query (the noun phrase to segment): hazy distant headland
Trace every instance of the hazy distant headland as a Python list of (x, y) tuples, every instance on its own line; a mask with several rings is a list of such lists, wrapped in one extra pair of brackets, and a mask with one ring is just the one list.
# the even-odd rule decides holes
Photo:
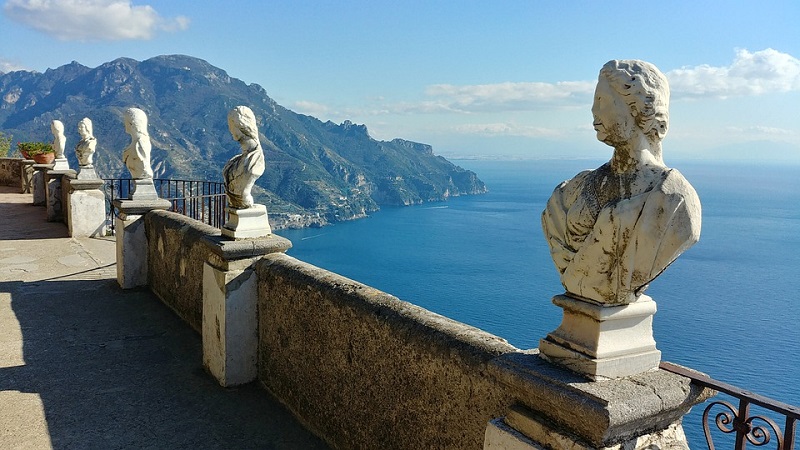
[(366, 127), (346, 121), (338, 124), (293, 112), (276, 103), (260, 85), (245, 83), (200, 59), (181, 55), (157, 56), (142, 62), (122, 57), (92, 69), (75, 62), (42, 73), (21, 71), (0, 74), (0, 130), (14, 135), (14, 141), (51, 141), (50, 121), (60, 119), (66, 126), (68, 155), (74, 162), (74, 144), (78, 142), (77, 122), (84, 117), (92, 119), (98, 143), (95, 164), (101, 177), (127, 177), (120, 155), (129, 140), (121, 120), (123, 110), (134, 105), (148, 113), (153, 150), (153, 169), (157, 178), (221, 181), (221, 170), (225, 162), (240, 149), (228, 132), (226, 119), (228, 110), (237, 105), (248, 105), (255, 112), (267, 163), (266, 173), (258, 180), (254, 193), (258, 201), (266, 204), (277, 228), (288, 226), (318, 226), (333, 222), (363, 217), (385, 205), (408, 205), (443, 200), (453, 196), (485, 193), (487, 188), (474, 172), (465, 170), (434, 154), (431, 146), (401, 139), (379, 141), (371, 138)]

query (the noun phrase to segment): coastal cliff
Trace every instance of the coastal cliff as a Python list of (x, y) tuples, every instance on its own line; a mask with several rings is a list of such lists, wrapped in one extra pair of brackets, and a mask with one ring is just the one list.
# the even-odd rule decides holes
[(92, 119), (98, 143), (95, 159), (98, 173), (104, 178), (127, 177), (120, 155), (129, 140), (123, 128), (121, 117), (126, 108), (133, 106), (143, 109), (148, 115), (152, 147), (152, 165), (157, 178), (221, 181), (221, 168), (239, 149), (228, 133), (226, 119), (228, 110), (237, 105), (248, 105), (256, 115), (267, 168), (253, 190), (257, 202), (266, 204), (277, 228), (315, 226), (363, 217), (385, 205), (409, 205), (486, 192), (485, 184), (472, 172), (461, 168), (434, 153), (429, 145), (398, 139), (383, 141), (372, 139), (366, 126), (346, 121), (339, 124), (296, 113), (276, 103), (261, 86), (230, 77), (225, 71), (197, 58), (179, 55), (167, 55), (140, 61), (122, 57), (92, 69), (75, 62), (42, 73), (19, 71), (0, 74), (0, 129), (14, 136), (17, 141), (51, 141), (49, 123), (56, 118), (66, 125), (68, 157), (74, 161), (73, 145), (78, 141), (77, 122), (84, 117)]

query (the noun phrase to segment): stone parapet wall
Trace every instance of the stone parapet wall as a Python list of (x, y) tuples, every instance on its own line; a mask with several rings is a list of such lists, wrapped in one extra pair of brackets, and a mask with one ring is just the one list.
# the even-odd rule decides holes
[(203, 266), (212, 253), (210, 248), (201, 241), (207, 236), (220, 236), (220, 230), (177, 213), (159, 210), (150, 212), (145, 216), (148, 247), (148, 283), (152, 291), (199, 333), (202, 327)]
[(488, 373), (488, 363), (499, 355), (517, 350), (505, 340), (400, 300), (390, 295), (282, 254), (271, 254), (259, 262), (259, 379), (270, 391), (284, 402), (316, 432), (338, 448), (422, 449), (433, 448), (482, 449), (487, 421), (504, 414), (514, 400), (513, 396)]
[[(208, 368), (206, 342), (215, 330), (223, 357), (219, 381), (223, 385), (240, 383), (229, 372), (246, 356), (258, 381), (290, 409), (307, 426), (335, 448), (346, 449), (451, 449), (507, 448), (502, 443), (519, 435), (536, 444), (512, 448), (640, 449), (657, 441), (658, 448), (687, 448), (680, 423), (688, 409), (711, 394), (682, 377), (659, 369), (616, 380), (593, 382), (543, 360), (536, 349), (521, 351), (501, 338), (410, 304), (383, 292), (280, 253), (289, 246), (280, 244), (274, 253), (255, 252), (259, 240), (220, 241), (219, 230), (175, 213), (153, 210), (145, 214), (149, 287), (172, 309), (204, 336), (204, 363)], [(214, 298), (208, 288), (222, 289), (224, 314), (205, 317)], [(251, 353), (238, 350), (249, 335), (256, 342)], [(255, 289), (242, 289), (253, 272), (257, 277)], [(238, 324), (228, 320), (254, 323), (235, 332)], [(204, 280), (204, 267), (211, 276)]]
[(25, 160), (18, 158), (0, 158), (0, 185), (16, 187), (22, 187), (23, 179), (22, 171), (24, 166), (23, 161)]

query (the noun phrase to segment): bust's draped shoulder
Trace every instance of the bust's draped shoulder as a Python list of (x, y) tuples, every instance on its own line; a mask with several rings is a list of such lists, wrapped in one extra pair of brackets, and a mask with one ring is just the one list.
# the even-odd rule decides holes
[(603, 303), (629, 303), (645, 290), (647, 285), (681, 254), (699, 239), (701, 223), (700, 201), (694, 189), (677, 169), (665, 169), (660, 181), (650, 190), (615, 202), (600, 208), (593, 208), (587, 184), (592, 171), (585, 171), (556, 187), (542, 215), (542, 226), (555, 264), (561, 275), (561, 282), (569, 293)]
[(574, 235), (568, 232), (567, 214), (580, 196), (587, 179), (593, 171), (585, 170), (569, 180), (560, 183), (553, 192), (542, 215), (542, 225), (544, 233), (550, 247), (551, 255), (559, 272), (563, 273), (576, 251), (574, 247)]
[(223, 175), (230, 206), (237, 208), (244, 208), (252, 206), (252, 199), (248, 198), (249, 192), (257, 178), (261, 176), (265, 170), (265, 158), (264, 153), (257, 140), (251, 140), (243, 146), (243, 152), (234, 156), (227, 162), (223, 168)]
[(153, 172), (150, 163), (150, 155), (151, 147), (148, 136), (136, 136), (128, 146), (124, 150), (122, 156), (123, 161), (133, 178), (139, 179), (144, 178), (153, 178)]

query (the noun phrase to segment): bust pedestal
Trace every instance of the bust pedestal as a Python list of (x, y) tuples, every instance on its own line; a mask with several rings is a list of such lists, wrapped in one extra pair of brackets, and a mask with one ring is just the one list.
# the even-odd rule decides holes
[(615, 379), (657, 369), (660, 361), (661, 352), (656, 347), (652, 332), (652, 318), (657, 309), (656, 304), (649, 296), (640, 295), (635, 302), (618, 306), (604, 305), (575, 298), (568, 295), (558, 295), (553, 298), (553, 303), (563, 309), (563, 318), (560, 326), (541, 340), (539, 348), (542, 357), (549, 361), (594, 380)]
[(67, 221), (70, 237), (92, 237), (105, 236), (106, 228), (106, 202), (103, 190), (104, 181), (96, 177), (92, 179), (82, 179), (80, 175), (84, 172), (82, 169), (77, 178), (66, 178), (68, 190), (68, 205), (66, 209)]
[(271, 228), (268, 221), (267, 210), (264, 204), (254, 204), (252, 207), (244, 209), (227, 208), (228, 216), (228, 220), (221, 229), (222, 235), (234, 239), (259, 238), (268, 237), (271, 233)]
[(99, 179), (96, 173), (95, 169), (93, 165), (88, 165), (84, 166), (79, 166), (79, 170), (77, 176), (77, 180), (95, 180)]
[(65, 158), (56, 158), (54, 161), (53, 166), (53, 170), (60, 171), (65, 171), (70, 170), (69, 164), (67, 159)]
[(159, 200), (158, 194), (155, 188), (154, 183), (152, 178), (145, 178), (143, 179), (134, 179), (133, 181), (134, 185), (130, 194), (130, 200), (140, 202), (151, 202)]

